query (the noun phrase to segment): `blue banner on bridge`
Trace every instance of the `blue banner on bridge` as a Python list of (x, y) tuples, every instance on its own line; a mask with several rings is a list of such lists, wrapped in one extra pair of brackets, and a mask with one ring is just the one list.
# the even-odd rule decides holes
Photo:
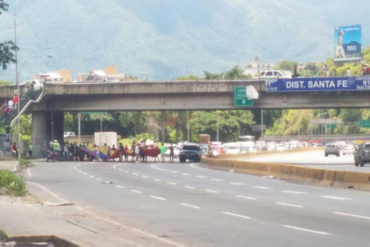
[(267, 92), (295, 92), (318, 91), (355, 91), (370, 90), (370, 76), (363, 76), (361, 77), (321, 77), (301, 78), (297, 77), (297, 78), (286, 79), (266, 80), (266, 88)]

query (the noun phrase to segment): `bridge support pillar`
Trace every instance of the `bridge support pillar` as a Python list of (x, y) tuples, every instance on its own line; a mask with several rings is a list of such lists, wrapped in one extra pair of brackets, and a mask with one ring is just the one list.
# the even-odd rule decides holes
[(43, 157), (45, 156), (51, 140), (56, 139), (62, 144), (63, 143), (64, 121), (64, 112), (32, 112), (32, 157)]

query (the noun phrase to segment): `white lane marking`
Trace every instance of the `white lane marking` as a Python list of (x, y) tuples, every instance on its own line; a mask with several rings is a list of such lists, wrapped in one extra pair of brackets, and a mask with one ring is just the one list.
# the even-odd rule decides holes
[(100, 178), (96, 178), (98, 181), (102, 181), (102, 179)]
[(55, 193), (51, 191), (44, 186), (41, 185), (37, 183), (31, 182), (27, 182), (28, 184), (32, 184), (42, 189), (51, 195), (62, 203), (64, 204), (69, 203), (68, 201), (63, 198), (59, 196)]
[(125, 189), (125, 187), (120, 185), (116, 185), (117, 188), (121, 189)]
[(139, 176), (139, 174), (135, 172), (133, 172), (134, 177), (135, 176)]
[(226, 180), (223, 179), (215, 178), (211, 178), (211, 181), (222, 182)]
[(200, 207), (195, 205), (184, 203), (178, 203), (182, 206), (196, 209), (202, 209)]
[(284, 193), (293, 194), (307, 194), (307, 192), (298, 191), (286, 190), (281, 191)]
[(142, 192), (137, 190), (131, 189), (130, 191), (134, 193), (141, 194), (142, 194)]
[(288, 225), (283, 225), (283, 227), (284, 227), (295, 230), (302, 231), (306, 232), (313, 233), (321, 235), (331, 235), (330, 233), (326, 232), (320, 231), (304, 228)]
[(253, 188), (265, 190), (269, 190), (273, 188), (270, 187), (260, 186), (253, 186)]
[(148, 176), (144, 175), (143, 174), (142, 178), (147, 179), (148, 179)]
[(173, 185), (177, 185), (176, 184), (175, 182), (167, 181), (167, 184)]
[(161, 182), (161, 179), (153, 179), (154, 181)]
[(281, 202), (276, 202), (277, 205), (285, 206), (299, 208), (303, 208), (303, 206), (301, 205), (287, 203)]
[(189, 175), (188, 173), (182, 173), (182, 175), (186, 176), (190, 176)]
[(29, 178), (30, 177), (31, 179), (32, 175), (29, 167), (27, 170), (27, 174)]
[(364, 219), (369, 220), (370, 220), (370, 217), (368, 216), (364, 216), (360, 215), (352, 214), (341, 212), (332, 212), (337, 215), (347, 216), (351, 217)]
[(209, 189), (205, 189), (206, 192), (211, 193), (218, 194), (221, 192), (213, 190)]
[(195, 177), (202, 179), (209, 178), (207, 176), (199, 175), (198, 175)]
[(237, 185), (240, 186), (245, 184), (241, 182), (240, 182), (230, 182), (231, 185)]
[(233, 213), (229, 212), (222, 212), (223, 214), (235, 217), (246, 219), (251, 219), (251, 217), (243, 215)]
[(88, 176), (93, 179), (96, 178), (92, 175)]
[(153, 195), (149, 196), (154, 199), (161, 200), (163, 201), (166, 200), (165, 198)]
[(253, 197), (246, 196), (242, 195), (238, 195), (235, 197), (248, 200), (257, 200), (257, 198)]
[(344, 201), (345, 200), (352, 200), (352, 198), (343, 197), (328, 195), (324, 195), (320, 197), (327, 199), (340, 200)]
[(87, 176), (89, 174), (85, 172), (83, 174)]
[(195, 187), (191, 186), (184, 186), (185, 188), (190, 189), (195, 189)]

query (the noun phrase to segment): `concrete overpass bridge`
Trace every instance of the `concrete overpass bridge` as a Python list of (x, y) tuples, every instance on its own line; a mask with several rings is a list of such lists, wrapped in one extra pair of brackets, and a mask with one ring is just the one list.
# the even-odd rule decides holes
[[(274, 109), (335, 108), (370, 108), (370, 90), (356, 91), (296, 92), (274, 93), (266, 91), (265, 80), (208, 81), (170, 81), (105, 83), (73, 83), (45, 84), (45, 95), (40, 102), (32, 105), (27, 111), (32, 114), (33, 130), (33, 140), (34, 154), (38, 155), (45, 140), (50, 140), (51, 136), (58, 139), (63, 140), (63, 112), (93, 111), (121, 111), (176, 110), (209, 110), (254, 109)], [(234, 88), (239, 86), (253, 86), (259, 93), (259, 99), (254, 100), (254, 105), (250, 107), (234, 107)], [(0, 99), (4, 99), (13, 94), (14, 86), (0, 87)]]

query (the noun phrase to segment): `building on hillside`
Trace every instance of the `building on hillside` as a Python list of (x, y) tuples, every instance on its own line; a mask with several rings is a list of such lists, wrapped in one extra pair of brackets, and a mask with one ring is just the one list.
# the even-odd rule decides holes
[(61, 77), (62, 75), (63, 81), (63, 82), (67, 83), (72, 82), (72, 75), (71, 71), (67, 69), (62, 69), (64, 70), (60, 70), (58, 73)]
[(44, 83), (46, 82), (49, 83), (63, 82), (63, 78), (59, 73), (55, 72), (49, 72), (45, 73), (40, 73), (36, 75), (34, 79), (36, 79)]
[(249, 76), (247, 75), (249, 75), (253, 77), (254, 78), (258, 77), (261, 72), (274, 69), (274, 64), (266, 63), (260, 63), (258, 54), (254, 59), (254, 60), (247, 64), (247, 65), (244, 71), (243, 70), (243, 75)]

